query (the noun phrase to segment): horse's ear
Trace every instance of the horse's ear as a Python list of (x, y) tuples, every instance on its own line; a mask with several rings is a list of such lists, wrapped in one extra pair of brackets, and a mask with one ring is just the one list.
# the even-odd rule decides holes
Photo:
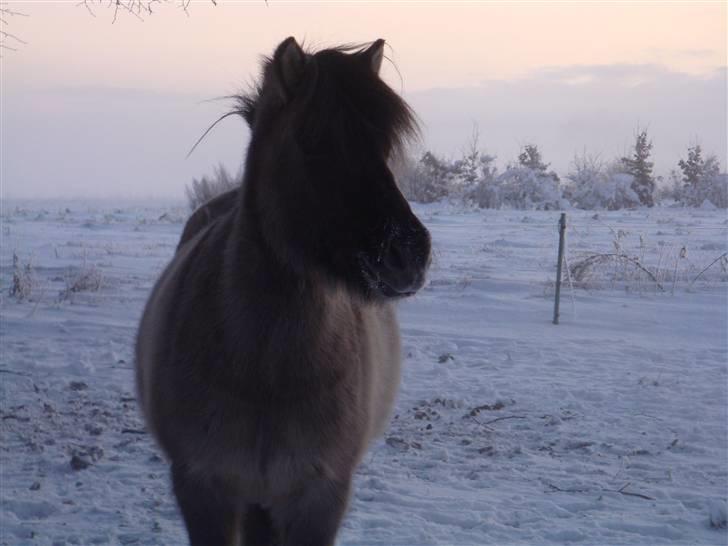
[(306, 63), (306, 55), (293, 37), (289, 37), (278, 46), (273, 57), (273, 65), (276, 78), (276, 82), (283, 99), (288, 100), (292, 97), (293, 91), (299, 82), (303, 74)]
[(378, 39), (368, 48), (363, 52), (364, 57), (374, 73), (378, 75), (383, 61), (385, 40), (381, 39)]

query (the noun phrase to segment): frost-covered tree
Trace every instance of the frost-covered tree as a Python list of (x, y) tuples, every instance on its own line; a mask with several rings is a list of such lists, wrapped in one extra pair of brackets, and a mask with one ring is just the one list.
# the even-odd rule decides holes
[(490, 203), (491, 188), (496, 176), (497, 170), (495, 163), (496, 157), (482, 151), (479, 141), (479, 131), (477, 125), (474, 125), (472, 134), (463, 152), (462, 158), (452, 163), (453, 177), (451, 183), (451, 196), (466, 201), (474, 202), (483, 207), (489, 208), (493, 205), (484, 203)]
[(429, 203), (437, 201), (449, 195), (454, 174), (452, 163), (438, 157), (427, 150), (414, 165), (410, 165), (406, 168), (402, 168), (398, 181), (400, 189), (405, 197), (413, 202)]
[(700, 144), (688, 147), (687, 159), (680, 159), (678, 163), (682, 176), (681, 202), (691, 206), (701, 206), (706, 199), (715, 205), (721, 207), (724, 200), (721, 196), (720, 178), (720, 165), (716, 156), (711, 154), (704, 158)]
[(422, 198), (422, 202), (430, 202), (435, 201), (447, 196), (450, 192), (450, 185), (453, 174), (453, 167), (446, 161), (436, 156), (430, 152), (426, 152), (420, 160), (418, 167), (421, 182)]
[(553, 178), (556, 182), (560, 181), (558, 175), (553, 171), (548, 171), (550, 164), (543, 161), (541, 153), (537, 145), (533, 144), (527, 144), (522, 147), (521, 152), (518, 157), (518, 164), (524, 167), (543, 174), (547, 174)]
[(680, 159), (677, 164), (682, 172), (683, 183), (686, 188), (697, 184), (708, 173), (715, 175), (719, 173), (720, 168), (715, 156), (709, 156), (706, 160), (702, 156), (702, 149), (699, 143), (688, 148), (688, 155), (687, 159)]
[(650, 159), (652, 147), (652, 142), (648, 139), (647, 132), (643, 130), (636, 135), (632, 156), (628, 157), (622, 157), (621, 162), (625, 173), (633, 176), (632, 189), (638, 196), (641, 204), (650, 207), (654, 206), (654, 202), (655, 180), (652, 172), (654, 164)]
[(482, 208), (498, 208), (500, 205), (498, 194), (497, 183), (498, 170), (495, 164), (496, 156), (480, 153), (478, 157), (475, 171), (476, 175), (476, 180), (468, 189), (463, 198), (476, 204)]
[(535, 171), (546, 172), (549, 166), (549, 164), (544, 163), (540, 152), (537, 146), (533, 144), (528, 144), (523, 147), (521, 152), (518, 157), (518, 163), (522, 166), (531, 169)]
[(697, 144), (688, 148), (688, 154), (686, 159), (680, 159), (678, 163), (682, 176), (682, 187), (677, 199), (689, 206), (703, 206), (709, 203), (714, 207), (724, 208), (728, 207), (728, 191), (726, 187), (726, 175), (721, 175), (719, 162), (716, 156), (711, 154), (703, 158), (701, 146)]
[(464, 185), (469, 186), (475, 184), (479, 177), (480, 162), (481, 154), (479, 140), (479, 130), (477, 125), (474, 125), (470, 139), (463, 153), (463, 156), (460, 162), (459, 168)]

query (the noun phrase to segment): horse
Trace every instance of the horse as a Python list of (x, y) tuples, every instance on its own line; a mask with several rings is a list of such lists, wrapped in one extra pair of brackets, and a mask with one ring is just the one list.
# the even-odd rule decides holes
[(400, 342), (395, 303), (422, 288), (430, 261), (431, 238), (397, 187), (387, 160), (417, 132), (416, 118), (407, 103), (379, 77), (385, 41), (308, 51), (290, 37), (278, 45), (272, 57), (264, 58), (261, 78), (250, 93), (238, 96), (239, 112), (252, 128), (241, 186), (194, 214), (171, 261), (154, 286), (139, 325), (135, 354), (137, 394), (146, 425), (170, 463), (172, 488), (192, 545), (242, 544), (293, 546), (333, 545), (350, 496), (353, 475), (370, 442), (386, 429), (400, 380)]

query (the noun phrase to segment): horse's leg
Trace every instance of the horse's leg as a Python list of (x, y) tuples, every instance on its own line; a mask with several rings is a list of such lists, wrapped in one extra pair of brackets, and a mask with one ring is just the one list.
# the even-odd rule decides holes
[(277, 546), (276, 537), (271, 518), (270, 513), (259, 505), (249, 505), (246, 511), (242, 523), (243, 546)]
[(220, 490), (190, 474), (183, 465), (172, 464), (172, 476), (173, 490), (185, 522), (191, 546), (227, 546), (236, 544), (237, 533), (236, 524), (236, 511), (234, 503)]
[(344, 515), (349, 497), (350, 481), (337, 482), (321, 478), (313, 482), (309, 482), (298, 494), (271, 509), (274, 523), (281, 532), (283, 546), (333, 546), (340, 523)]

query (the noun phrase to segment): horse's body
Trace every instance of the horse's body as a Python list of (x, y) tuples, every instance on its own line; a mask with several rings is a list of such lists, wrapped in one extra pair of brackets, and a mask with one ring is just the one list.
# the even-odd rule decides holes
[[(267, 65), (262, 86), (246, 114), (253, 130), (242, 190), (222, 195), (191, 217), (173, 260), (156, 284), (141, 321), (136, 351), (139, 400), (150, 429), (171, 462), (173, 487), (193, 544), (234, 544), (241, 535), (245, 544), (332, 545), (349, 496), (351, 477), (370, 440), (385, 429), (400, 377), (400, 344), (393, 300), (418, 290), (429, 262), (429, 236), (395, 188), (377, 181), (394, 182), (385, 164), (390, 148), (354, 162), (357, 170), (327, 154), (330, 169), (319, 163), (320, 155), (302, 153), (283, 123), (276, 132), (277, 119), (300, 104), (303, 84), (292, 85), (291, 78), (314, 78), (313, 90), (325, 88), (327, 58), (303, 53), (292, 38), (283, 42)], [(330, 179), (345, 189), (347, 171), (352, 179), (382, 190), (381, 200), (368, 203), (357, 187), (333, 198), (343, 210), (304, 210), (326, 204), (328, 197), (290, 186), (295, 183), (320, 184)], [(334, 49), (336, 62), (376, 63), (382, 42), (352, 55)], [(353, 220), (371, 224), (350, 226), (350, 233), (328, 232)], [(274, 95), (280, 85), (291, 95)], [(347, 196), (361, 203), (339, 201)]]

